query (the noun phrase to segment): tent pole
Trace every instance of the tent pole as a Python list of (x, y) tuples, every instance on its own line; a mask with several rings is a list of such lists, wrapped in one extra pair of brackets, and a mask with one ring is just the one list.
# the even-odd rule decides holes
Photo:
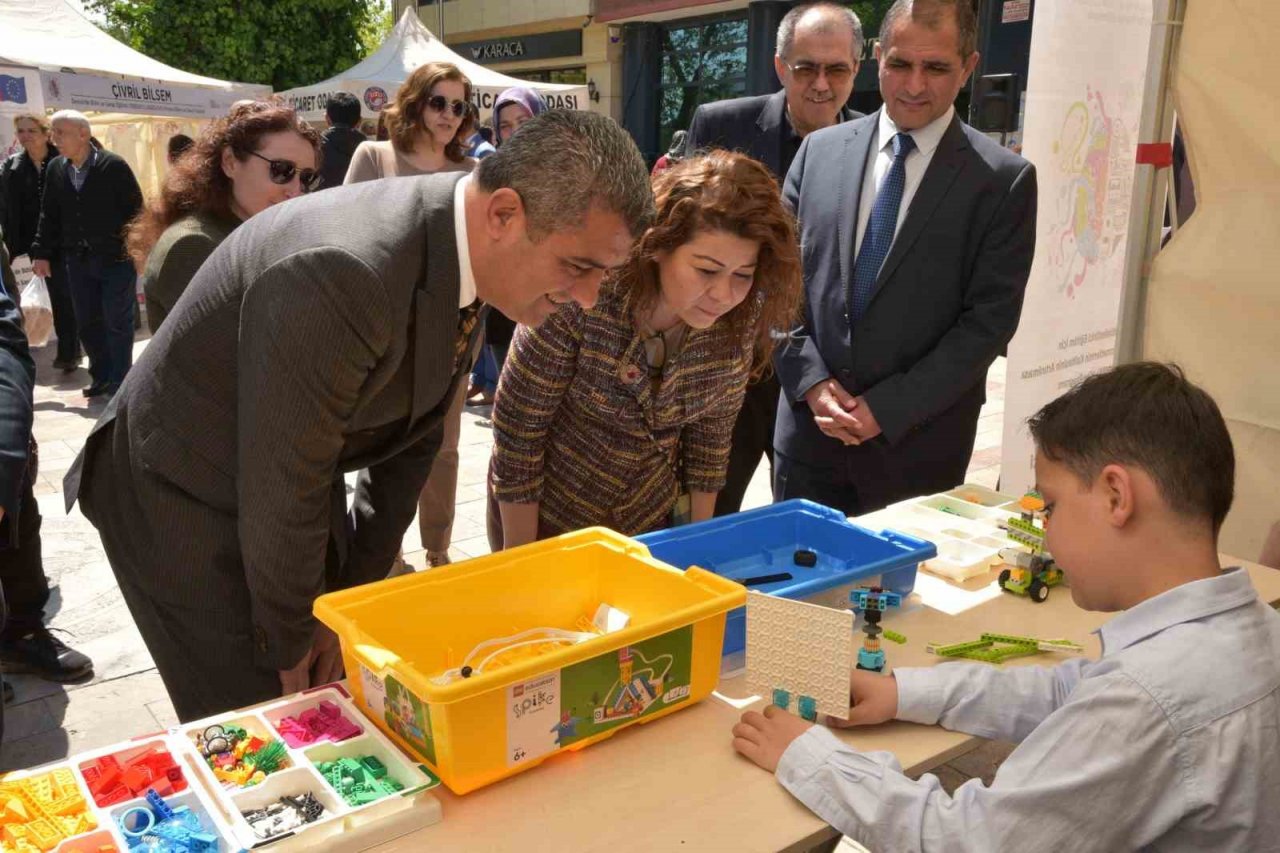
[[(1161, 246), (1164, 210), (1169, 198), (1167, 188), (1171, 170), (1140, 165), (1135, 169), (1130, 223), (1127, 237), (1128, 251), (1117, 330), (1116, 364), (1136, 361), (1143, 358), (1145, 317), (1151, 263)], [(1148, 75), (1138, 141), (1171, 143), (1175, 113), (1173, 98), (1173, 77), (1178, 45), (1188, 0), (1157, 0), (1153, 5), (1153, 32), (1150, 53), (1157, 72)]]

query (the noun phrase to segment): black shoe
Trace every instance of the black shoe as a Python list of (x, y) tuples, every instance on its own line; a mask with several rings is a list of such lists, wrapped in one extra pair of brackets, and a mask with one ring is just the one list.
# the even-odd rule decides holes
[(83, 390), (84, 397), (89, 398), (97, 397), (107, 393), (111, 383), (103, 382), (95, 382)]
[(50, 681), (74, 681), (93, 675), (93, 662), (85, 655), (66, 646), (45, 627), (41, 626), (16, 637), (5, 637), (0, 640), (0, 665), (6, 673), (15, 674), (24, 673), (33, 674)]
[(80, 365), (79, 360), (63, 359), (55, 359), (53, 363), (53, 367), (64, 372), (72, 372), (79, 369)]
[(3, 703), (6, 705), (11, 704), (15, 698), (15, 691), (11, 684), (7, 681), (0, 680), (0, 686), (2, 686), (3, 696)]

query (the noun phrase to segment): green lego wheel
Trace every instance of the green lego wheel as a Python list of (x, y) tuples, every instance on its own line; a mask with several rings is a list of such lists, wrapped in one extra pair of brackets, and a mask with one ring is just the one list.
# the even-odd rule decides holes
[(1000, 572), (998, 579), (998, 585), (1003, 590), (1007, 590), (1006, 585), (1011, 576), (1011, 570), (1005, 569)]

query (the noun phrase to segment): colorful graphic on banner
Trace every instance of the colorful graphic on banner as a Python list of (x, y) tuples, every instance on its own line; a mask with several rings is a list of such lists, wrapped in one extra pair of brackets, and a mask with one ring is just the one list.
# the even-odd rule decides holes
[(1003, 492), (1020, 493), (1034, 485), (1034, 451), (1024, 423), (1030, 415), (1085, 376), (1112, 367), (1125, 271), (1138, 130), (1147, 76), (1153, 21), (1151, 0), (1039, 0), (1033, 21), (1022, 155), (1037, 166), (1039, 197), (1036, 251), (1017, 334), (1009, 346), (1001, 476)]
[(34, 69), (6, 66), (0, 66), (0, 160), (19, 150), (12, 116), (23, 113), (44, 114), (44, 104), (40, 84), (39, 72)]

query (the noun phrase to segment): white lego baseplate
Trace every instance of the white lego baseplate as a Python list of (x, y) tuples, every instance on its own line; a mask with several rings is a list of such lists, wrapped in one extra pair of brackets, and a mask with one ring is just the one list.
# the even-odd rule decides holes
[(855, 664), (854, 613), (848, 610), (839, 610), (753, 591), (748, 594), (746, 650), (747, 684), (751, 692), (771, 702), (775, 688), (790, 693), (789, 711), (796, 714), (800, 695), (815, 698), (818, 714), (847, 720), (849, 711), (849, 672)]

